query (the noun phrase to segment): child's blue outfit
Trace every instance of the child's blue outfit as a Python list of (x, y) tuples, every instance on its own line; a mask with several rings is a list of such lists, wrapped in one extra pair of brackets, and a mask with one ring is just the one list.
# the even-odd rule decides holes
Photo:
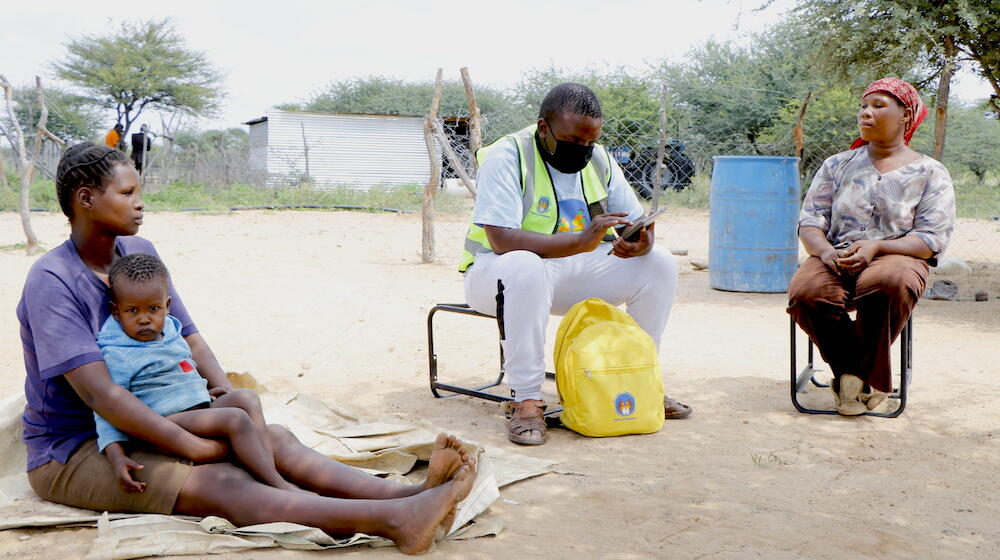
[[(113, 382), (127, 389), (154, 411), (164, 416), (180, 412), (211, 401), (207, 388), (207, 381), (197, 373), (191, 350), (181, 334), (181, 322), (173, 316), (167, 316), (161, 340), (144, 342), (133, 339), (124, 332), (113, 316), (108, 318), (99, 332), (97, 340)], [(95, 413), (96, 429), (98, 436), (98, 446), (101, 451), (110, 443), (129, 440), (128, 436)]]

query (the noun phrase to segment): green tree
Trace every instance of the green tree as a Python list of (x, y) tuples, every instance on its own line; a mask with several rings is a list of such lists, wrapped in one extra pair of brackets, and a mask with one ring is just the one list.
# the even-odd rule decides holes
[[(409, 81), (383, 76), (368, 76), (333, 82), (313, 97), (303, 102), (281, 104), (276, 107), (283, 110), (334, 113), (424, 115), (429, 112), (434, 90), (434, 81)], [(491, 141), (491, 134), (496, 128), (494, 120), (504, 120), (516, 110), (510, 98), (501, 90), (480, 85), (475, 88), (477, 104), (485, 122), (484, 141)], [(445, 117), (468, 115), (468, 105), (463, 84), (459, 81), (444, 81), (438, 115)]]
[(607, 71), (593, 69), (571, 70), (552, 66), (547, 68), (528, 70), (514, 89), (514, 99), (520, 110), (517, 116), (521, 122), (511, 124), (510, 132), (533, 122), (537, 119), (540, 104), (550, 89), (558, 84), (572, 82), (583, 84), (592, 89), (600, 102), (605, 124), (602, 131), (602, 143), (610, 145), (627, 144), (636, 147), (655, 144), (658, 133), (659, 105), (657, 88), (647, 72), (638, 72), (621, 66)]
[[(333, 82), (306, 102), (281, 104), (279, 109), (339, 113), (353, 113), (423, 115), (429, 111), (434, 88), (433, 81), (413, 82), (382, 76), (371, 76)], [(460, 115), (469, 112), (463, 85), (460, 81), (444, 81), (439, 115)], [(477, 103), (482, 113), (493, 112), (507, 109), (510, 103), (503, 92), (488, 87), (476, 86)]]
[(766, 52), (756, 49), (759, 39), (746, 48), (730, 42), (710, 40), (688, 51), (686, 63), (679, 64), (664, 62), (656, 69), (656, 76), (666, 84), (675, 108), (673, 115), (688, 142), (701, 146), (702, 150), (716, 154), (742, 154), (769, 155), (773, 148), (761, 144), (761, 134), (773, 125), (783, 107), (805, 93), (805, 79), (798, 79), (786, 69), (789, 58), (793, 56), (791, 48), (784, 52)]
[(173, 142), (173, 146), (179, 155), (183, 156), (190, 153), (201, 154), (236, 153), (245, 151), (248, 147), (248, 134), (243, 128), (230, 128), (222, 130), (209, 130), (205, 131), (183, 130), (178, 132)]
[(804, 36), (817, 46), (813, 61), (831, 75), (842, 77), (900, 75), (907, 70), (916, 69), (924, 71), (924, 79), (920, 85), (926, 85), (937, 79), (935, 139), (934, 156), (939, 158), (944, 148), (947, 108), (952, 75), (961, 65), (968, 64), (994, 87), (993, 106), (1000, 110), (1000, 9), (1000, 0), (856, 0), (849, 2), (838, 0), (799, 0), (793, 13)]
[[(948, 128), (951, 133), (949, 142), (941, 160), (949, 169), (953, 175), (958, 175), (966, 170), (972, 173), (980, 184), (985, 184), (989, 172), (1000, 177), (1000, 122), (987, 106), (988, 102), (969, 103), (952, 98), (948, 115)], [(913, 144), (915, 149), (925, 151), (931, 146), (933, 139), (928, 135), (914, 139)]]
[[(800, 167), (800, 171), (803, 178), (803, 189), (807, 189), (813, 175), (827, 157), (846, 150), (858, 135), (857, 116), (859, 101), (857, 93), (850, 86), (840, 85), (814, 90), (802, 123), (804, 139)], [(795, 126), (803, 99), (788, 103), (781, 108), (772, 126), (762, 134), (762, 140), (766, 143), (786, 142), (789, 133)]]
[(222, 93), (220, 84), (221, 74), (211, 66), (203, 53), (189, 49), (169, 19), (133, 23), (125, 22), (115, 31), (106, 35), (88, 35), (68, 42), (66, 59), (53, 65), (57, 76), (79, 88), (103, 107), (117, 110), (117, 122), (123, 125), (125, 135), (144, 109), (178, 111), (195, 116), (208, 116), (216, 114)]

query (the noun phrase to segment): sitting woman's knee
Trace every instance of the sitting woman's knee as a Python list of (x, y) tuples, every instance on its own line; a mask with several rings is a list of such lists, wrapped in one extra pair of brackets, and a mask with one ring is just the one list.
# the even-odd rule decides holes
[[(203, 516), (212, 512), (204, 510), (207, 496), (226, 495), (231, 496), (246, 489), (250, 485), (259, 483), (245, 470), (230, 463), (212, 463), (196, 465), (182, 487), (180, 495), (174, 509), (174, 513), (186, 513)], [(214, 503), (212, 509), (217, 512), (222, 504)]]
[(859, 294), (874, 292), (878, 292), (895, 301), (913, 297), (919, 298), (925, 283), (918, 274), (906, 268), (900, 267), (895, 267), (884, 271), (869, 282), (864, 283), (868, 285), (858, 287)]
[(832, 284), (812, 282), (806, 280), (796, 274), (792, 279), (787, 289), (788, 301), (788, 308), (795, 308), (814, 309), (818, 306), (831, 305), (839, 307), (846, 305), (847, 297), (847, 292), (840, 286)]

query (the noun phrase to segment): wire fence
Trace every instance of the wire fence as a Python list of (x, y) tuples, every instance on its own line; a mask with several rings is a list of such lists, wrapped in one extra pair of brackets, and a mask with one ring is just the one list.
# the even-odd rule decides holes
[[(856, 132), (853, 98), (834, 112), (829, 109), (830, 100), (812, 98), (815, 109), (808, 106), (809, 92), (789, 92), (744, 88), (727, 85), (674, 83), (656, 84), (602, 101), (605, 119), (600, 141), (622, 169), (627, 180), (645, 200), (659, 189), (662, 202), (687, 220), (708, 219), (714, 155), (800, 156), (800, 181), (803, 195), (823, 159), (847, 149)], [(249, 142), (223, 134), (206, 140), (178, 142), (165, 138), (156, 141), (149, 155), (145, 180), (152, 191), (176, 181), (200, 185), (210, 192), (234, 184), (273, 185), (269, 177), (251, 164)], [(947, 256), (962, 258), (973, 267), (984, 266), (995, 273), (1000, 267), (1000, 161), (978, 176), (946, 157), (944, 161), (951, 171), (959, 201), (959, 222)], [(470, 149), (472, 121), (468, 110), (456, 110), (454, 102), (448, 112), (440, 114), (439, 123), (457, 160), (441, 156), (441, 178), (458, 179), (460, 167), (474, 178), (474, 155)], [(512, 102), (505, 105), (494, 103), (481, 116), (481, 140), (484, 145), (536, 121), (538, 106)], [(671, 233), (671, 246), (686, 250), (707, 261), (708, 230), (692, 221), (687, 227), (663, 227)], [(933, 123), (927, 123), (913, 143), (918, 150), (929, 153)], [(664, 116), (663, 157), (658, 184), (656, 171), (660, 150), (660, 110)], [(310, 178), (303, 173), (283, 179), (280, 184), (297, 184)], [(289, 153), (309, 145), (304, 136), (296, 146), (282, 148)], [(389, 100), (381, 112), (389, 115), (400, 112)], [(423, 139), (418, 137), (416, 149), (427, 151)]]
[[(669, 231), (671, 247), (689, 251), (693, 259), (708, 261), (708, 221), (713, 157), (721, 155), (802, 156), (799, 163), (801, 192), (804, 196), (816, 171), (827, 157), (846, 150), (853, 139), (853, 134), (829, 135), (812, 139), (806, 131), (801, 137), (801, 146), (796, 143), (795, 119), (786, 119), (784, 128), (772, 127), (764, 131), (754, 129), (756, 117), (733, 118), (713, 130), (692, 116), (683, 114), (667, 116), (667, 122), (663, 166), (659, 185), (662, 203), (675, 208), (684, 216), (684, 226), (660, 228)], [(959, 202), (959, 219), (946, 257), (960, 259), (985, 274), (1000, 275), (1000, 171), (990, 171), (983, 182), (964, 169), (951, 169)], [(647, 201), (658, 186), (655, 180), (659, 143), (659, 124), (654, 120), (639, 120), (606, 115), (600, 142), (620, 165), (626, 178), (641, 197)], [(519, 113), (482, 114), (483, 145), (536, 121), (536, 114)], [(454, 151), (466, 169), (473, 169), (473, 156), (468, 148), (468, 114), (458, 114), (442, 120)], [(456, 178), (452, 162), (444, 160), (443, 177)], [(706, 222), (704, 227), (698, 224), (698, 215)], [(849, 113), (848, 118), (853, 124), (854, 115)], [(808, 124), (808, 111), (803, 121)]]

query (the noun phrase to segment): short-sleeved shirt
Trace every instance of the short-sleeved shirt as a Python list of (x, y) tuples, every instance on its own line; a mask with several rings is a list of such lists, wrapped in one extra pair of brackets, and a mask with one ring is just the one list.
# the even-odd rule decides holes
[[(519, 157), (515, 142), (502, 141), (492, 148), (480, 167), (477, 177), (477, 193), (472, 222), (479, 226), (488, 225), (519, 230), (524, 216)], [(582, 177), (580, 172), (570, 174), (562, 173), (547, 164), (559, 206), (559, 220), (556, 232), (582, 231), (591, 220), (583, 194)], [(643, 215), (643, 210), (634, 191), (629, 185), (616, 161), (612, 157), (611, 162), (612, 175), (608, 189), (608, 212), (628, 212), (628, 219), (635, 220)]]
[(857, 149), (839, 153), (827, 159), (816, 174), (804, 200), (799, 219), (799, 227), (810, 226), (821, 229), (835, 248), (844, 248), (858, 240), (887, 240), (912, 235), (922, 239), (933, 253), (932, 262), (947, 248), (955, 223), (955, 196), (951, 177), (944, 165), (927, 156), (886, 173), (879, 172), (870, 159), (869, 147), (865, 145)]
[[(24, 428), (23, 438), (27, 448), (27, 469), (31, 470), (54, 459), (63, 464), (81, 443), (96, 436), (93, 412), (82, 400), (62, 374), (89, 363), (105, 361), (96, 341), (98, 332), (110, 313), (107, 286), (81, 259), (71, 239), (61, 245), (39, 258), (29, 271), (17, 310), (26, 371), (25, 392), (27, 403), (22, 419)], [(134, 253), (157, 254), (151, 242), (142, 238), (130, 236), (116, 238), (116, 251), (122, 256)], [(171, 313), (181, 321), (183, 337), (196, 333), (196, 327), (171, 282)]]
[[(150, 341), (139, 341), (129, 337), (114, 317), (108, 317), (98, 335), (97, 341), (103, 356), (112, 381), (128, 390), (157, 414), (166, 416), (209, 403), (211, 399), (207, 387), (207, 380), (199, 374), (189, 346), (181, 334), (182, 327), (179, 320), (171, 314), (165, 318), (161, 338)], [(129, 437), (95, 412), (96, 431), (98, 436), (98, 450), (103, 451), (111, 442), (128, 441)]]

